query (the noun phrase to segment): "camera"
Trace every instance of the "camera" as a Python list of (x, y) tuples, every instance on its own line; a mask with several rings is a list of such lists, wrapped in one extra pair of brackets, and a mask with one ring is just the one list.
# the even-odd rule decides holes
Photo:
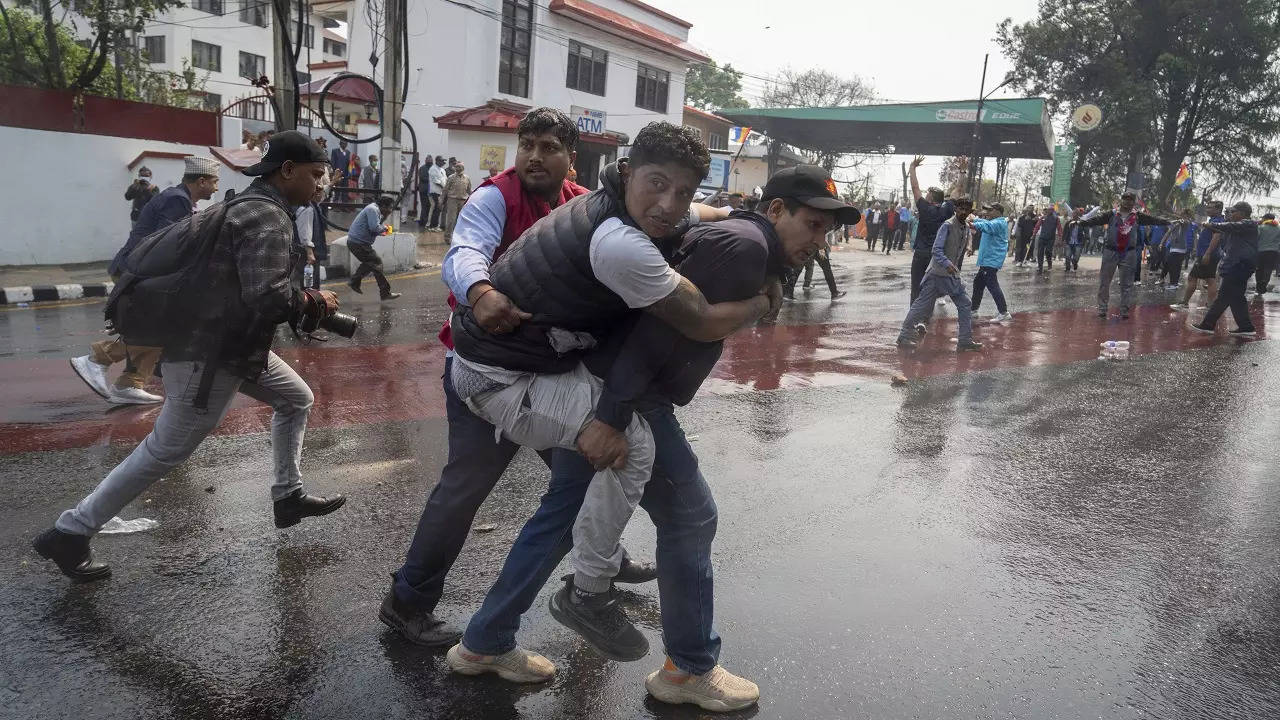
[(328, 312), (325, 303), (319, 297), (318, 292), (314, 297), (310, 294), (316, 291), (306, 290), (305, 293), (313, 299), (309, 306), (311, 310), (302, 312), (296, 325), (296, 330), (304, 334), (309, 334), (321, 329), (328, 331), (348, 339), (354, 336), (359, 324), (359, 319), (352, 315), (336, 311)]

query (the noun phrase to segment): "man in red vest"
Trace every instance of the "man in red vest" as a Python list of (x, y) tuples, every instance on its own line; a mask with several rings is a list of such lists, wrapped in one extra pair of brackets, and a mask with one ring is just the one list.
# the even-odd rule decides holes
[[(532, 225), (562, 203), (590, 191), (566, 179), (576, 159), (577, 127), (564, 113), (549, 107), (529, 111), (517, 128), (518, 144), (514, 167), (485, 180), (471, 195), (459, 213), (451, 246), (444, 259), (441, 277), (450, 288), (465, 292), (481, 325), (510, 331), (529, 317), (489, 283), (489, 265)], [(393, 574), (393, 585), (380, 608), (379, 619), (415, 643), (431, 646), (449, 646), (458, 641), (462, 631), (436, 617), (433, 612), (442, 595), (445, 577), (465, 542), (475, 515), (520, 447), (505, 438), (495, 444), (495, 427), (474, 414), (459, 398), (450, 381), (453, 352), (452, 332), (447, 322), (438, 336), (448, 350), (443, 380), (449, 431), (449, 455), (439, 480), (428, 499), (403, 566)], [(648, 582), (657, 577), (653, 563), (625, 561), (614, 581), (628, 583)], [(448, 300), (451, 309), (457, 304), (452, 291)], [(550, 451), (542, 458), (550, 467)]]

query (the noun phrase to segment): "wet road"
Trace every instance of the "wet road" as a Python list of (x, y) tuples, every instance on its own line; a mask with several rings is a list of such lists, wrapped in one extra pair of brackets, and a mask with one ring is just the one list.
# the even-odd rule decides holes
[[(1144, 290), (1132, 321), (1094, 318), (1096, 271), (1037, 278), (1032, 270), (1005, 269), (1001, 279), (1017, 317), (1010, 326), (976, 325), (987, 352), (957, 357), (951, 350), (955, 312), (941, 307), (921, 351), (906, 357), (890, 346), (905, 310), (908, 256), (883, 257), (841, 248), (834, 260), (847, 297), (833, 305), (822, 283), (785, 309), (779, 325), (735, 337), (701, 396), (679, 413), (721, 509), (714, 561), (724, 665), (761, 685), (760, 718), (1268, 718), (1280, 717), (1280, 486), (1276, 484), (1280, 347), (1265, 330), (1280, 319), (1280, 303), (1253, 302), (1257, 341), (1189, 333), (1161, 290)], [(526, 619), (521, 642), (556, 661), (560, 673), (551, 685), (526, 688), (447, 674), (442, 655), (401, 642), (376, 620), (376, 610), (445, 456), (440, 351), (433, 338), (445, 313), (438, 274), (424, 273), (395, 281), (406, 296), (392, 306), (342, 291), (343, 302), (366, 321), (360, 341), (283, 350), (317, 394), (303, 463), (309, 488), (352, 496), (340, 513), (281, 532), (273, 529), (268, 501), (266, 411), (239, 403), (217, 435), (122, 515), (160, 520), (155, 532), (98, 538), (94, 547), (116, 574), (97, 586), (72, 586), (29, 550), (29, 539), (95, 484), (149, 429), (155, 409), (105, 410), (65, 364), (98, 334), (100, 304), (0, 311), (0, 538), (8, 552), (0, 576), (0, 716), (18, 718), (697, 718), (646, 698), (641, 682), (661, 660), (655, 588), (645, 586), (629, 597), (629, 611), (654, 644), (650, 659), (625, 665), (600, 659), (548, 617), (544, 596)], [(477, 605), (545, 484), (545, 468), (523, 452), (477, 518), (496, 529), (473, 535), (450, 578), (442, 613), (461, 623)], [(1097, 362), (1097, 341), (1131, 339), (1134, 357), (1124, 362)], [(626, 535), (633, 552), (652, 555), (653, 527), (641, 513)]]

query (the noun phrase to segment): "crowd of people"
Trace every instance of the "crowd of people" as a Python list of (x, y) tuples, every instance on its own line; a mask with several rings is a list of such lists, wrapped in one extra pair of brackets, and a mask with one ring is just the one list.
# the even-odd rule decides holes
[[(520, 121), (515, 165), (471, 188), (462, 164), (437, 156), (425, 171), (424, 227), (443, 221), (451, 240), (441, 270), (452, 314), (441, 329), (449, 454), (377, 613), (382, 622), (414, 643), (444, 648), (451, 671), (524, 683), (546, 682), (556, 674), (554, 662), (516, 642), (521, 620), (566, 554), (573, 570), (550, 598), (550, 615), (605, 657), (624, 662), (644, 658), (650, 645), (620, 604), (616, 584), (657, 581), (665, 660), (644, 682), (656, 700), (724, 712), (752, 706), (760, 697), (759, 686), (719, 665), (721, 638), (714, 627), (711, 547), (717, 524), (716, 502), (673, 410), (690, 402), (718, 360), (724, 339), (740, 329), (775, 318), (800, 275), (818, 261), (838, 298), (826, 253), (829, 241), (865, 219), (869, 251), (912, 248), (910, 300), (896, 343), (912, 349), (927, 332), (939, 298), (951, 298), (959, 315), (958, 352), (979, 351), (971, 319), (989, 292), (1001, 323), (1013, 318), (998, 277), (1008, 257), (1050, 271), (1058, 246), (1071, 273), (1096, 227), (1101, 233), (1100, 315), (1106, 317), (1112, 277), (1121, 276), (1121, 317), (1129, 317), (1133, 285), (1144, 268), (1177, 287), (1184, 257), (1217, 294), (1196, 329), (1210, 332), (1223, 311), (1233, 311), (1239, 335), (1253, 332), (1243, 294), (1248, 276), (1265, 292), (1280, 255), (1280, 227), (1269, 214), (1259, 225), (1247, 203), (1212, 207), (1205, 223), (1186, 213), (1172, 220), (1138, 211), (1133, 193), (1123, 193), (1113, 209), (1074, 209), (1066, 221), (1051, 207), (1010, 219), (1000, 203), (983, 204), (918, 185), (919, 157), (909, 167), (913, 206), (855, 208), (842, 200), (828, 171), (807, 164), (774, 173), (757, 197), (704, 198), (695, 194), (711, 163), (708, 150), (694, 130), (660, 121), (638, 132), (628, 156), (602, 169), (600, 190), (589, 191), (570, 180), (579, 136), (575, 122), (558, 110), (538, 107)], [(191, 454), (222, 420), (237, 392), (272, 406), (270, 495), (277, 528), (340, 510), (347, 498), (305, 493), (301, 467), (304, 435), (313, 397), (305, 381), (271, 350), (277, 324), (306, 330), (338, 313), (338, 296), (301, 279), (323, 244), (322, 200), (352, 164), (344, 144), (331, 152), (299, 132), (270, 136), (260, 161), (243, 171), (255, 180), (243, 194), (195, 213), (195, 205), (217, 193), (217, 162), (190, 157), (182, 183), (142, 203), (133, 232), (111, 266), (117, 285), (106, 307), (120, 337), (71, 362), (82, 379), (105, 398), (134, 395), (159, 362), (165, 394), (133, 401), (164, 402), (151, 433), (87, 495), (34, 540), (35, 550), (75, 581), (94, 581), (111, 573), (92, 553), (91, 539), (108, 520)], [(436, 614), (450, 572), (478, 510), (522, 445), (538, 452), (550, 471), (549, 488), (515, 540), (494, 584), (464, 629)], [(381, 197), (357, 213), (347, 244), (361, 264), (349, 284), (354, 292), (371, 273), (384, 300), (394, 297), (372, 244), (393, 201)], [(657, 530), (656, 562), (630, 556), (620, 539), (637, 508), (644, 508)], [(181, 323), (160, 323), (165, 339), (140, 346), (136, 320), (120, 307), (189, 312)], [(174, 270), (156, 266), (156, 255), (191, 271), (161, 302), (154, 287)], [(130, 367), (112, 389), (106, 367), (124, 360)], [(962, 268), (968, 255), (976, 255), (971, 294)], [(200, 247), (199, 263), (164, 249)], [(141, 171), (133, 195), (147, 191)]]

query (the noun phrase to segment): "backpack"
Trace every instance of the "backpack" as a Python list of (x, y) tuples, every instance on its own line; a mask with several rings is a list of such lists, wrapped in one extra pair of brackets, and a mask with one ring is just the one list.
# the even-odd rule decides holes
[(217, 300), (208, 293), (207, 271), (228, 210), (231, 206), (250, 200), (269, 202), (288, 212), (280, 203), (267, 196), (243, 194), (206, 209), (147, 236), (122, 260), (123, 271), (107, 300), (104, 313), (109, 327), (119, 334), (127, 344), (148, 347), (163, 347), (178, 339), (184, 339), (193, 319), (202, 315), (201, 308)]

